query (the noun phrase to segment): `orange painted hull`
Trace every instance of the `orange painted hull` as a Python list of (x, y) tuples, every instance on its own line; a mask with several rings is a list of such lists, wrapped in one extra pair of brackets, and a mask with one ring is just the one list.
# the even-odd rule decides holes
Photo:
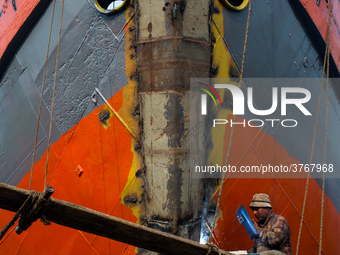
[[(131, 209), (125, 206), (122, 202), (123, 197), (126, 193), (128, 188), (127, 184), (133, 182), (133, 178), (128, 180), (129, 174), (133, 166), (132, 138), (121, 123), (114, 116), (108, 120), (109, 128), (105, 127), (100, 123), (98, 114), (103, 107), (100, 107), (84, 118), (73, 128), (51, 146), (47, 179), (47, 185), (53, 186), (56, 190), (53, 197), (83, 206), (117, 217), (133, 222), (138, 220), (133, 214)], [(12, 254), (16, 251), (23, 254), (36, 254), (37, 250), (41, 254), (51, 254), (51, 251), (56, 251), (60, 254), (66, 254), (70, 252), (74, 254), (135, 254), (135, 247), (83, 232), (53, 224), (46, 227), (39, 220), (27, 231), (21, 235), (16, 235), (12, 228), (1, 242), (0, 254)], [(46, 154), (35, 164), (32, 182), (32, 189), (39, 191), (43, 190), (45, 175)], [(115, 109), (119, 109), (122, 105), (123, 91), (119, 91), (110, 102)], [(1, 211), (1, 227), (14, 216), (12, 212)], [(18, 187), (28, 189), (30, 180), (30, 173), (28, 173), (19, 184)]]
[(2, 0), (0, 3), (0, 14), (1, 12), (0, 21), (1, 34), (0, 41), (0, 58), (2, 57), (5, 51), (19, 30), (37, 5), (41, 0), (26, 1), (22, 0), (9, 1)]

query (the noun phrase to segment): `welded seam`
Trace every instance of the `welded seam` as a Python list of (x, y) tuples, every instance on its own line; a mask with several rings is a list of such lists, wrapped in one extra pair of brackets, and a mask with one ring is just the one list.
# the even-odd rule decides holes
[(100, 255), (91, 243), (90, 243), (82, 232), (83, 231), (78, 230), (78, 231), (84, 239), (86, 243), (88, 243), (94, 252), (98, 255)]
[[(8, 183), (17, 172), (26, 161), (31, 155), (33, 153), (33, 149), (29, 154), (22, 162), (17, 168), (11, 175), (7, 180), (5, 183), (8, 184)], [(40, 147), (39, 146), (43, 141), (43, 139), (44, 141), (46, 137), (45, 135), (39, 143), (38, 143), (36, 147)]]
[(3, 239), (0, 240), (0, 245), (8, 238), (10, 234), (14, 231), (15, 227), (13, 225), (12, 229), (10, 229), (7, 233), (3, 238)]
[(192, 38), (183, 36), (179, 37), (175, 36), (163, 36), (165, 37), (160, 37), (153, 39), (144, 40), (140, 40), (136, 43), (138, 44), (142, 44), (155, 43), (163, 41), (169, 41), (174, 40), (187, 41), (192, 42), (206, 46), (210, 48), (211, 46), (211, 44), (207, 42), (200, 40), (199, 40)]
[[(56, 171), (59, 164), (63, 156), (66, 151), (67, 147), (68, 149), (68, 144), (71, 140), (72, 139), (75, 132), (79, 124), (79, 122), (74, 126), (74, 130), (72, 130), (72, 133), (66, 144), (66, 145), (62, 153), (61, 154), (59, 159), (54, 169), (50, 175), (50, 176), (47, 183), (49, 183), (51, 180)], [(86, 110), (86, 108), (84, 108), (81, 118), (81, 120)], [(55, 155), (57, 155), (55, 151), (53, 145), (52, 148), (53, 152), (54, 150)], [(92, 102), (87, 103), (89, 104)]]
[(25, 239), (28, 233), (31, 228), (30, 226), (29, 229), (28, 228), (26, 232), (25, 230), (25, 234), (20, 243), (17, 250), (15, 255), (18, 255), (19, 251), (20, 250)]

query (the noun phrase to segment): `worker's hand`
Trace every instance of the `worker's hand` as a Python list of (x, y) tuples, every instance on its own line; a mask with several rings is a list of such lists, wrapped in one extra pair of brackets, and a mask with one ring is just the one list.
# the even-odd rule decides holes
[(256, 223), (254, 219), (252, 219), (252, 221), (256, 230), (258, 231), (258, 227), (259, 229), (257, 222)]

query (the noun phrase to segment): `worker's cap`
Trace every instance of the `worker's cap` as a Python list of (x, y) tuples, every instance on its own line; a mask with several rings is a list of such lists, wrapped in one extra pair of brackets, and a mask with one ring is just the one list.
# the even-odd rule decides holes
[(256, 207), (268, 208), (272, 208), (271, 203), (270, 205), (270, 200), (268, 195), (263, 193), (259, 193), (261, 194), (255, 194), (253, 197), (249, 207), (251, 208)]

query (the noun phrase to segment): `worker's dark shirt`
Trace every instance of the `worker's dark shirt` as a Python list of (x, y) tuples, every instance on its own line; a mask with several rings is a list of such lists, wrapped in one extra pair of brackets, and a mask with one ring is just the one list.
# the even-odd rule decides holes
[(291, 231), (285, 218), (272, 212), (270, 216), (264, 224), (258, 224), (257, 230), (259, 237), (254, 240), (254, 247), (255, 252), (260, 253), (266, 251), (273, 250), (277, 250), (282, 252), (288, 255), (292, 255), (291, 248), (291, 241), (290, 239)]

